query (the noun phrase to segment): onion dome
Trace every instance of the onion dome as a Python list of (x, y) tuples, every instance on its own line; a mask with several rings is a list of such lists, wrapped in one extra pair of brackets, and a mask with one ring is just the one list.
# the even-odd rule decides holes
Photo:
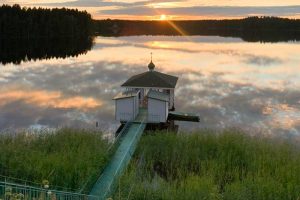
[(153, 71), (155, 67), (155, 65), (152, 60), (152, 51), (151, 54), (151, 61), (148, 65), (149, 71)]
[(155, 66), (155, 65), (152, 61), (152, 59), (148, 66), (149, 70), (152, 71), (154, 70)]

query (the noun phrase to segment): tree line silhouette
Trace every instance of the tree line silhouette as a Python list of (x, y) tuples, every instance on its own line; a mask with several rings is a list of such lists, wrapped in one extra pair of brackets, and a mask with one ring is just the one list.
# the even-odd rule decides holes
[(179, 21), (149, 21), (115, 20), (108, 19), (104, 20), (96, 20), (96, 30), (99, 35), (110, 36), (112, 35), (117, 36), (144, 35), (183, 35), (181, 34), (190, 35), (212, 35), (230, 37), (239, 37), (246, 41), (274, 42), (283, 41), (300, 40), (300, 19), (292, 19), (273, 17), (249, 17), (244, 19), (214, 20), (201, 20)]
[(0, 40), (0, 63), (4, 65), (9, 63), (18, 64), (22, 62), (39, 60), (44, 59), (60, 58), (75, 57), (81, 54), (84, 54), (91, 50), (93, 45), (93, 37), (85, 37), (77, 39), (70, 37), (66, 37), (64, 38), (52, 38), (20, 39), (4, 39)]
[(8, 6), (10, 5), (2, 5), (0, 8), (0, 63), (4, 65), (10, 63), (19, 64), (23, 61), (28, 61), (32, 60), (58, 58), (64, 58), (85, 53), (92, 48), (93, 42), (93, 37), (91, 37), (93, 29), (93, 22), (90, 14), (84, 11), (80, 11), (72, 9), (60, 9), (26, 8), (22, 8), (18, 5)]
[(92, 30), (92, 26), (93, 22), (90, 14), (85, 11), (79, 11), (74, 9), (58, 8), (51, 9), (37, 8), (28, 8), (24, 7), (22, 8), (17, 4), (12, 6), (6, 5), (2, 5), (0, 8), (0, 28), (1, 38), (30, 38), (45, 37), (49, 38), (60, 37), (85, 37), (90, 35)]
[(90, 14), (85, 11), (79, 11), (76, 9), (56, 8), (52, 9), (38, 8), (22, 8), (18, 5), (2, 5), (0, 8), (0, 63), (4, 64), (11, 63), (19, 64), (24, 61), (40, 59), (61, 58), (78, 55), (86, 52), (92, 48), (93, 44), (93, 39), (94, 35), (111, 36), (150, 35), (211, 35), (229, 37), (239, 37), (246, 41), (274, 42), (283, 41), (300, 41), (300, 20), (272, 17), (249, 17), (244, 19), (224, 20), (204, 20), (182, 21), (149, 21), (127, 20), (93, 20)]

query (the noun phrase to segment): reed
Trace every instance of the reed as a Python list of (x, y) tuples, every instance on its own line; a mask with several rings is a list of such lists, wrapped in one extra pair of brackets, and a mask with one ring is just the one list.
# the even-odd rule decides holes
[(51, 189), (65, 189), (75, 191), (87, 192), (89, 188), (97, 178), (102, 169), (109, 159), (109, 154), (107, 150), (109, 143), (102, 139), (102, 134), (98, 132), (83, 130), (62, 129), (55, 132), (42, 131), (32, 134), (21, 133), (14, 136), (8, 135), (0, 135), (0, 175), (11, 177), (16, 177), (21, 180), (30, 181), (26, 184), (33, 184), (33, 182), (37, 184), (43, 185), (43, 182), (48, 181)]
[(300, 199), (300, 151), (298, 147), (283, 139), (282, 140), (262, 137), (252, 137), (238, 130), (225, 130), (221, 133), (205, 130), (200, 130), (194, 133), (170, 134), (163, 132), (148, 134), (142, 138), (134, 157), (128, 169), (121, 179), (114, 199), (223, 199), (227, 200), (238, 199), (244, 200), (251, 199), (282, 199), (286, 200), (291, 199)]

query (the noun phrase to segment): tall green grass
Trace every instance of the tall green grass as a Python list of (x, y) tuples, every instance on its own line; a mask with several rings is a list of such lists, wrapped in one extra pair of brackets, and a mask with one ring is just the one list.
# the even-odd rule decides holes
[(114, 196), (114, 199), (220, 199), (230, 200), (235, 199), (247, 200), (268, 199), (272, 200), (281, 199), (287, 200), (292, 199), (296, 200), (300, 199), (300, 151), (297, 146), (283, 140), (259, 137), (252, 137), (240, 132), (236, 130), (227, 130), (222, 133), (216, 133), (209, 131), (199, 131), (193, 134), (180, 134), (178, 135), (161, 132), (144, 136), (141, 141), (129, 168), (120, 180), (119, 186)]
[(97, 178), (101, 169), (103, 169), (109, 158), (109, 154), (107, 150), (108, 146), (108, 142), (102, 139), (102, 134), (98, 132), (81, 130), (61, 129), (54, 133), (46, 132), (42, 132), (34, 134), (28, 134), (22, 133), (15, 136), (5, 135), (0, 135), (0, 175), (7, 176), (42, 184), (43, 180), (48, 180), (51, 188), (61, 189), (56, 186), (71, 189), (69, 190), (87, 192), (87, 190)]

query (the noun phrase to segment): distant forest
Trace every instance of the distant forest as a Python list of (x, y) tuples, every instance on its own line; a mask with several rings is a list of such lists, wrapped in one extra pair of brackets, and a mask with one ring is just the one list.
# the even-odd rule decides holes
[(9, 6), (7, 5), (0, 6), (0, 64), (6, 65), (10, 63), (19, 64), (23, 61), (28, 61), (41, 59), (62, 58), (83, 54), (92, 49), (93, 43), (93, 28), (93, 21), (90, 14), (72, 9), (54, 9), (32, 8), (22, 8), (18, 5)]
[(22, 8), (18, 5), (8, 6), (10, 5), (2, 5), (0, 8), (0, 38), (30, 38), (45, 37), (49, 38), (62, 37), (84, 37), (89, 36), (92, 32), (92, 26), (93, 22), (90, 14), (85, 11), (80, 11), (73, 9), (69, 9), (63, 8), (59, 9), (29, 8), (24, 7)]
[(214, 35), (228, 37), (239, 37), (246, 41), (276, 42), (281, 41), (300, 41), (300, 19), (290, 19), (274, 17), (249, 17), (244, 19), (224, 20), (202, 20), (180, 21), (141, 21), (119, 20), (97, 20), (95, 23), (95, 29), (99, 35), (110, 36), (112, 35), (117, 36), (144, 35)]
[(79, 11), (76, 9), (56, 8), (52, 9), (38, 8), (22, 8), (18, 5), (2, 5), (0, 8), (0, 63), (4, 64), (13, 63), (17, 64), (24, 61), (40, 59), (61, 58), (78, 55), (89, 51), (93, 45), (93, 37), (98, 35), (105, 36), (157, 35), (208, 35), (228, 37), (239, 37), (246, 41), (257, 42), (300, 41), (300, 20), (271, 17), (251, 17), (243, 19), (229, 20), (205, 20), (183, 21), (144, 21), (122, 20), (93, 20), (90, 14), (85, 11)]

